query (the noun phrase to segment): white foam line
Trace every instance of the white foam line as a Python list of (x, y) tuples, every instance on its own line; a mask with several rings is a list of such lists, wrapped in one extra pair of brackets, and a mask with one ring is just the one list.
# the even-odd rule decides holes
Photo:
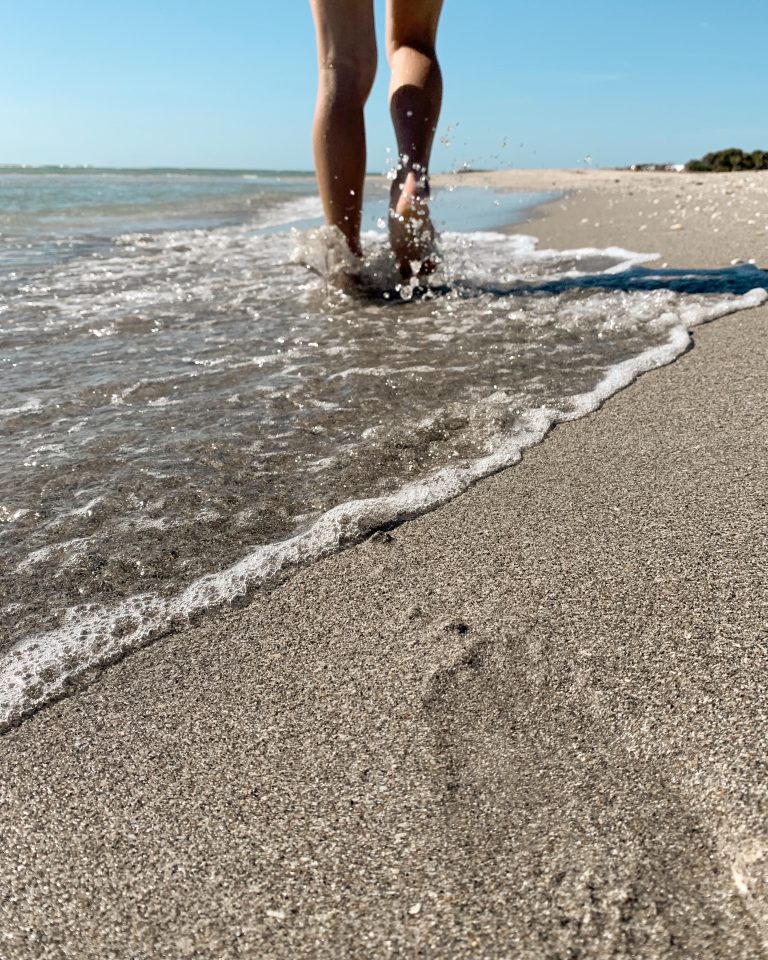
[(707, 306), (686, 305), (680, 310), (682, 323), (671, 330), (666, 344), (646, 350), (636, 357), (622, 362), (612, 367), (594, 390), (571, 398), (575, 410), (558, 416), (558, 423), (576, 420), (595, 410), (611, 396), (631, 383), (642, 374), (670, 363), (687, 350), (691, 342), (690, 329), (738, 311), (753, 308), (768, 302), (768, 290), (757, 288), (734, 299)]
[(42, 402), (37, 398), (31, 398), (22, 405), (15, 407), (0, 409), (0, 418), (7, 418), (29, 413), (37, 413), (41, 411), (43, 407)]
[[(524, 234), (507, 235), (488, 231), (475, 231), (467, 233), (446, 231), (440, 235), (459, 244), (469, 242), (487, 242), (493, 246), (497, 245), (500, 239), (504, 240), (507, 248), (512, 246), (516, 258), (528, 257), (536, 262), (555, 260), (559, 261), (568, 259), (585, 260), (591, 257), (598, 257), (602, 259), (617, 259), (617, 263), (601, 272), (607, 275), (617, 273), (621, 273), (632, 267), (660, 259), (659, 253), (640, 253), (616, 246), (605, 248), (588, 247), (562, 250), (552, 248), (542, 249), (537, 248), (538, 240), (534, 237)], [(583, 275), (579, 270), (571, 270), (568, 274)]]
[(323, 214), (321, 199), (315, 195), (311, 195), (284, 202), (274, 209), (260, 216), (254, 225), (258, 229), (264, 229), (278, 227), (289, 227), (294, 224), (307, 220), (312, 220), (321, 218)]
[(67, 622), (59, 629), (18, 641), (0, 666), (0, 733), (28, 714), (66, 693), (69, 686), (86, 671), (107, 664), (188, 621), (192, 615), (224, 606), (274, 577), (282, 569), (318, 559), (359, 540), (381, 526), (415, 518), (455, 498), (479, 480), (519, 462), (524, 450), (541, 441), (554, 424), (578, 419), (598, 408), (604, 401), (645, 372), (672, 362), (690, 346), (689, 328), (740, 310), (756, 307), (768, 301), (768, 291), (758, 288), (744, 295), (706, 307), (685, 307), (680, 324), (672, 329), (666, 343), (614, 366), (593, 390), (572, 398), (573, 409), (568, 411), (540, 408), (522, 416), (515, 434), (498, 437), (496, 451), (464, 468), (447, 468), (401, 488), (396, 494), (346, 502), (324, 513), (309, 530), (280, 543), (259, 547), (233, 566), (198, 579), (177, 597), (165, 598), (150, 594), (132, 597), (110, 610), (100, 610), (96, 605), (70, 612)]
[(352, 376), (386, 377), (395, 374), (413, 373), (442, 376), (446, 372), (463, 372), (466, 367), (439, 367), (423, 365), (399, 368), (391, 367), (371, 367), (367, 368), (359, 367), (350, 368), (331, 375), (327, 380), (347, 379)]

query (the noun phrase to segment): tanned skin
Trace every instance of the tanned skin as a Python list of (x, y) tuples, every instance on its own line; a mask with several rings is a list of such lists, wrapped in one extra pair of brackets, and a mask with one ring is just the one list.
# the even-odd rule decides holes
[[(310, 0), (317, 33), (319, 83), (313, 134), (313, 143), (318, 184), (327, 223), (340, 229), (353, 253), (361, 257), (360, 230), (366, 160), (364, 108), (375, 78), (377, 63), (373, 0)], [(438, 25), (443, 0), (388, 0), (386, 23), (387, 58), (391, 73), (389, 105), (398, 147), (398, 165), (390, 196), (389, 231), (392, 249), (403, 276), (410, 276), (414, 260), (419, 262), (418, 272), (430, 272), (435, 233), (429, 215), (429, 162), (442, 101), (442, 77), (435, 48)]]

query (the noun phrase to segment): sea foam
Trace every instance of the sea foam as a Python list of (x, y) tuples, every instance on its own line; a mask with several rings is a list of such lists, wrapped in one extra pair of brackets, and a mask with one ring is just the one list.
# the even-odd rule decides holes
[[(491, 233), (443, 234), (443, 271), (416, 303), (405, 303), (388, 281), (386, 244), (380, 234), (367, 234), (369, 276), (362, 292), (340, 292), (325, 283), (339, 264), (318, 232), (299, 236), (298, 252), (292, 255), (286, 238), (239, 227), (218, 231), (178, 231), (150, 237), (122, 236), (115, 255), (90, 265), (66, 264), (40, 282), (36, 306), (47, 312), (49, 330), (61, 330), (61, 356), (100, 357), (91, 330), (94, 313), (139, 353), (121, 374), (128, 382), (112, 382), (108, 355), (98, 381), (105, 400), (94, 408), (91, 387), (49, 400), (59, 411), (47, 430), (68, 431), (87, 452), (113, 429), (117, 440), (109, 449), (118, 464), (146, 463), (134, 494), (119, 494), (120, 474), (106, 474), (78, 494), (86, 503), (61, 509), (52, 526), (68, 540), (31, 546), (17, 563), (21, 573), (55, 561), (57, 544), (79, 557), (100, 538), (115, 548), (132, 532), (191, 530), (186, 545), (209, 549), (219, 568), (156, 591), (137, 589), (115, 602), (96, 593), (62, 612), (55, 627), (22, 636), (0, 654), (0, 731), (73, 689), (99, 669), (207, 612), (243, 599), (286, 569), (299, 567), (447, 502), (481, 479), (517, 463), (525, 449), (542, 440), (553, 425), (585, 416), (642, 373), (671, 362), (690, 347), (692, 327), (768, 301), (766, 274), (750, 266), (721, 271), (665, 271), (645, 268), (654, 256), (619, 249), (538, 250), (532, 238)], [(185, 473), (195, 474), (195, 450), (218, 450), (219, 487), (262, 475), (264, 495), (279, 482), (305, 486), (293, 518), (286, 511), (285, 534), (245, 550), (230, 563), (232, 536), (227, 526), (220, 540), (200, 540), (203, 531), (229, 521), (227, 507), (247, 520), (247, 508), (240, 502), (190, 499), (189, 515), (168, 513)], [(45, 414), (44, 403), (24, 399), (4, 412), (16, 421)], [(29, 510), (1, 506), (0, 516), (10, 527), (29, 521)], [(288, 218), (316, 211), (316, 200), (292, 205)], [(161, 462), (154, 461), (153, 444), (172, 443)], [(129, 516), (119, 506), (132, 495), (138, 504)], [(320, 278), (309, 276), (295, 262), (311, 264)], [(227, 428), (234, 433), (230, 448), (220, 442)], [(133, 366), (150, 374), (130, 382)], [(353, 488), (361, 493), (345, 498), (335, 491)], [(146, 513), (155, 501), (162, 515)]]

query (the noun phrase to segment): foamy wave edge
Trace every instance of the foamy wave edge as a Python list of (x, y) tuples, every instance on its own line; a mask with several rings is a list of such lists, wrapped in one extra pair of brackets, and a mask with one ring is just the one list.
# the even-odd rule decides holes
[[(690, 347), (692, 328), (742, 310), (754, 308), (768, 302), (768, 290), (756, 288), (743, 295), (708, 306), (686, 305), (680, 311), (680, 324), (671, 330), (667, 342), (613, 367), (591, 392), (571, 397), (571, 411), (540, 407), (522, 416), (515, 434), (500, 438), (495, 451), (464, 468), (450, 467), (414, 482), (389, 495), (346, 502), (324, 513), (308, 530), (285, 541), (259, 547), (237, 563), (224, 570), (202, 577), (176, 597), (164, 598), (151, 594), (137, 595), (106, 611), (94, 607), (72, 612), (66, 624), (54, 631), (22, 639), (8, 652), (6, 662), (0, 665), (0, 735), (47, 705), (68, 695), (104, 668), (156, 640), (188, 625), (193, 617), (231, 604), (272, 580), (283, 570), (304, 566), (365, 539), (374, 531), (416, 518), (458, 497), (476, 482), (519, 462), (525, 450), (542, 441), (555, 424), (576, 420), (598, 409), (607, 399), (636, 380), (641, 374), (671, 363)], [(573, 251), (569, 252), (628, 254), (620, 269), (649, 258), (613, 248), (609, 251)]]

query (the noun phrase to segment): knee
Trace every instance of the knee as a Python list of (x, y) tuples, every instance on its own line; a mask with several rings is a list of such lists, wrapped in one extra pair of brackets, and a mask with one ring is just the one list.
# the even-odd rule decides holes
[(367, 100), (374, 83), (377, 66), (376, 50), (363, 54), (358, 52), (341, 55), (329, 54), (321, 60), (320, 67), (321, 83), (330, 95), (351, 96), (363, 103)]

